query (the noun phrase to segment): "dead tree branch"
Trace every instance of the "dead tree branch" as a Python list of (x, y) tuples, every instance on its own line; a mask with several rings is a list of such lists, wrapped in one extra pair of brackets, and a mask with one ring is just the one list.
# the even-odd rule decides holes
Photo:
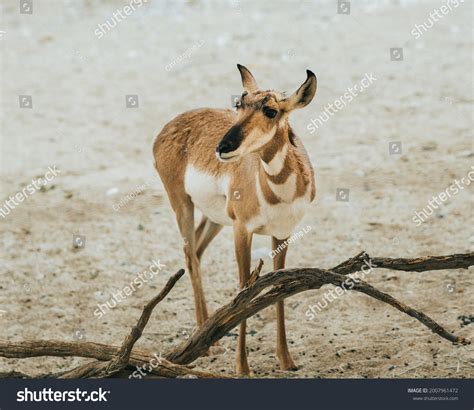
[(128, 336), (124, 340), (120, 349), (114, 357), (108, 362), (99, 361), (99, 360), (80, 366), (62, 375), (61, 378), (75, 378), (95, 377), (97, 378), (110, 377), (117, 373), (126, 367), (128, 363), (132, 349), (137, 340), (141, 337), (144, 329), (148, 322), (154, 308), (164, 299), (174, 286), (177, 281), (184, 275), (184, 270), (181, 269), (169, 279), (162, 291), (145, 306), (137, 323), (132, 329)]
[(360, 252), (358, 255), (343, 262), (330, 270), (333, 272), (345, 275), (359, 271), (365, 266), (394, 270), (405, 271), (413, 271), (417, 272), (438, 270), (459, 269), (467, 269), (474, 264), (474, 252), (469, 253), (440, 256), (428, 256), (410, 259), (404, 258), (382, 258), (378, 257), (372, 258), (365, 252)]
[[(155, 357), (146, 353), (131, 353), (134, 345), (141, 336), (155, 307), (164, 299), (184, 273), (183, 268), (169, 279), (162, 291), (146, 305), (137, 323), (124, 340), (121, 347), (87, 342), (78, 342), (72, 343), (57, 341), (28, 341), (19, 343), (0, 341), (0, 356), (20, 358), (39, 356), (70, 356), (89, 357), (97, 360), (87, 363), (71, 370), (54, 375), (46, 375), (42, 377), (77, 378), (98, 378), (111, 377), (125, 369), (129, 365), (137, 367), (150, 363)], [(176, 377), (191, 376), (203, 378), (215, 378), (220, 376), (205, 372), (198, 371), (172, 363), (163, 358), (159, 357), (157, 366), (149, 372), (162, 377)], [(18, 373), (17, 377), (29, 377)]]
[[(188, 364), (204, 354), (210, 346), (221, 338), (242, 321), (280, 300), (309, 289), (319, 289), (324, 285), (331, 284), (349, 290), (358, 291), (390, 305), (416, 319), (440, 336), (454, 343), (468, 344), (466, 339), (455, 336), (425, 314), (405, 305), (386, 293), (382, 292), (365, 282), (359, 279), (352, 281), (352, 286), (348, 286), (346, 274), (358, 272), (364, 266), (401, 270), (408, 270), (421, 271), (435, 269), (448, 269), (467, 268), (474, 264), (474, 253), (435, 257), (427, 257), (411, 259), (370, 258), (365, 252), (361, 253), (328, 271), (314, 268), (292, 269), (287, 269), (271, 272), (254, 280), (253, 285), (244, 289), (228, 304), (219, 309), (187, 340), (165, 355), (166, 358), (175, 363)], [(271, 288), (265, 293), (260, 295), (266, 288)], [(261, 267), (259, 262), (256, 272)]]
[[(26, 358), (46, 356), (59, 357), (78, 357), (91, 358), (106, 362), (110, 361), (117, 355), (120, 349), (120, 346), (109, 345), (91, 342), (69, 342), (50, 340), (41, 340), (17, 342), (0, 341), (0, 356), (7, 358)], [(185, 366), (174, 364), (163, 358), (162, 358), (159, 365), (151, 370), (150, 373), (156, 376), (171, 378), (182, 377), (190, 375), (202, 378), (220, 378), (224, 376), (191, 369)], [(134, 368), (148, 364), (156, 357), (149, 353), (134, 349), (130, 356), (128, 365)], [(46, 374), (41, 377), (48, 377), (55, 376)]]
[[(361, 280), (345, 276), (361, 270), (365, 267), (418, 272), (445, 269), (466, 269), (474, 264), (474, 253), (424, 257), (411, 259), (372, 258), (364, 251), (329, 270), (313, 268), (287, 269), (276, 271), (260, 276), (263, 261), (259, 261), (244, 289), (228, 304), (219, 309), (187, 340), (167, 353), (150, 373), (163, 377), (180, 377), (189, 375), (202, 378), (224, 377), (223, 376), (191, 369), (185, 366), (205, 354), (211, 346), (244, 320), (278, 301), (309, 289), (317, 289), (329, 284), (342, 287), (347, 290), (358, 291), (387, 304), (416, 319), (438, 335), (454, 343), (466, 344), (470, 342), (449, 332), (431, 318)], [(154, 356), (149, 353), (132, 349), (141, 336), (156, 305), (165, 298), (185, 271), (181, 270), (171, 277), (161, 292), (146, 305), (137, 323), (124, 340), (121, 347), (90, 342), (34, 341), (14, 342), (0, 341), (0, 356), (11, 358), (21, 358), (43, 356), (74, 356), (92, 358), (96, 360), (63, 373), (48, 375), (52, 377), (68, 378), (121, 376), (124, 370), (150, 363)], [(31, 377), (21, 372), (0, 373), (0, 377)], [(351, 286), (347, 285), (351, 279)]]

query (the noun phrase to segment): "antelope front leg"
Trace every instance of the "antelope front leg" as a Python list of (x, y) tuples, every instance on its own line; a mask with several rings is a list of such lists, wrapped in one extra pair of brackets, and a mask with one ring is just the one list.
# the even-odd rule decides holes
[[(296, 370), (297, 368), (293, 361), (288, 349), (286, 336), (284, 306), (284, 302), (283, 300), (276, 303), (277, 323), (277, 336), (276, 353), (282, 370)], [(287, 250), (287, 246), (283, 244), (281, 250), (278, 250), (278, 246), (282, 244), (285, 240), (279, 240), (272, 236), (272, 249), (275, 255), (273, 258), (273, 266), (274, 270), (283, 269), (285, 266), (285, 262)]]
[[(240, 284), (240, 288), (242, 289), (249, 278), (250, 274), (251, 252), (252, 236), (245, 227), (236, 224), (234, 227), (234, 238), (236, 258), (238, 265)], [(250, 373), (247, 360), (246, 347), (246, 322), (244, 319), (240, 325), (238, 344), (236, 359), (236, 373), (239, 375), (247, 375)]]

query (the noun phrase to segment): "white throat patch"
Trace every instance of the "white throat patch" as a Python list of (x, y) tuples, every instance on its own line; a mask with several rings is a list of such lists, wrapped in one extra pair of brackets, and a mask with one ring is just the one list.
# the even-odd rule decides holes
[(289, 149), (288, 144), (285, 144), (282, 149), (275, 154), (274, 158), (268, 163), (267, 163), (261, 159), (262, 164), (264, 169), (267, 174), (273, 176), (278, 175), (282, 171), (285, 161)]

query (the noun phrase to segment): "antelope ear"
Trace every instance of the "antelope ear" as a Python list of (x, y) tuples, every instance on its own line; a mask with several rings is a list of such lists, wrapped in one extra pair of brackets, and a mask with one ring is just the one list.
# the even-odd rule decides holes
[(244, 66), (237, 64), (237, 68), (238, 68), (241, 75), (242, 83), (244, 90), (250, 93), (258, 90), (258, 86), (253, 76), (249, 70)]
[(310, 70), (306, 70), (307, 74), (307, 78), (303, 84), (299, 87), (297, 91), (287, 98), (282, 102), (282, 106), (285, 111), (290, 111), (298, 108), (302, 108), (309, 104), (312, 100), (316, 92), (317, 86), (317, 79), (314, 73)]

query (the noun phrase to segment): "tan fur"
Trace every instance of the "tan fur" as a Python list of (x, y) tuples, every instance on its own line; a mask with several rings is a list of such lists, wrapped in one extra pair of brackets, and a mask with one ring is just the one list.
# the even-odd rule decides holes
[[(314, 95), (316, 88), (316, 78), (309, 70), (306, 82), (289, 98), (275, 91), (261, 91), (249, 70), (239, 65), (245, 92), (242, 97), (241, 106), (237, 111), (214, 109), (198, 109), (181, 114), (167, 124), (156, 138), (153, 147), (156, 168), (161, 178), (176, 216), (185, 244), (186, 263), (193, 283), (197, 324), (202, 325), (207, 318), (207, 310), (201, 283), (200, 262), (203, 252), (223, 227), (203, 211), (203, 218), (196, 230), (194, 224), (194, 207), (193, 198), (186, 189), (185, 176), (188, 168), (213, 181), (228, 181), (227, 192), (215, 193), (215, 201), (221, 200), (234, 231), (236, 258), (239, 266), (240, 286), (244, 286), (250, 274), (250, 256), (253, 233), (266, 233), (279, 226), (281, 216), (269, 221), (273, 207), (283, 206), (287, 213), (296, 201), (314, 201), (316, 190), (313, 170), (307, 154), (300, 140), (293, 132), (288, 123), (288, 115), (291, 110), (307, 105)], [(281, 367), (286, 369), (295, 368), (287, 347), (285, 332), (283, 301), (277, 305), (277, 351)], [(237, 371), (241, 374), (249, 374), (245, 347), (245, 333), (246, 325), (244, 320), (241, 324), (237, 357)], [(232, 129), (239, 129), (238, 147), (225, 156), (219, 152), (222, 162), (216, 158), (216, 148), (228, 133), (233, 138)], [(270, 233), (274, 250), (285, 239), (280, 232)], [(287, 248), (273, 260), (275, 269), (283, 268)], [(263, 113), (267, 109), (273, 109), (279, 114), (271, 119)]]

